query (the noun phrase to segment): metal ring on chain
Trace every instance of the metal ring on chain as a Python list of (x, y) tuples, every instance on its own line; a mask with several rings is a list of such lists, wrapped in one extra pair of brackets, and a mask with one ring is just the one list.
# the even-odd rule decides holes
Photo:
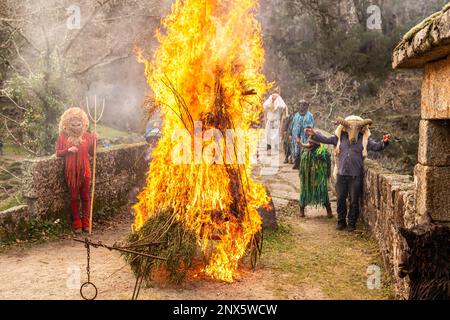
[[(91, 282), (86, 282), (81, 286), (80, 291), (80, 293), (83, 299), (86, 300), (95, 300), (97, 296), (98, 292), (97, 287)], [(91, 285), (93, 287), (95, 291), (95, 295), (91, 298), (86, 297), (83, 292), (83, 290)]]

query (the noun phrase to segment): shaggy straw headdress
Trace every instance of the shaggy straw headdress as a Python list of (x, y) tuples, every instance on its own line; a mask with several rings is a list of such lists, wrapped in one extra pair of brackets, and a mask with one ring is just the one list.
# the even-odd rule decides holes
[[(89, 120), (87, 114), (80, 108), (70, 108), (64, 112), (61, 118), (59, 125), (59, 132), (62, 133), (64, 132), (67, 135), (69, 143), (73, 146), (78, 146), (82, 142), (82, 138), (84, 134), (87, 130), (89, 126)], [(74, 130), (70, 125), (75, 121), (80, 121), (82, 125), (80, 130)]]

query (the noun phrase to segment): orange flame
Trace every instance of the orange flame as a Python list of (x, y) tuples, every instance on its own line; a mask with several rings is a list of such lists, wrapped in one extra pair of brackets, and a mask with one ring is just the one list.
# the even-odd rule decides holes
[[(252, 238), (261, 228), (261, 221), (257, 209), (270, 201), (262, 184), (250, 178), (252, 168), (251, 157), (255, 154), (259, 135), (249, 132), (251, 125), (258, 122), (261, 111), (261, 98), (270, 87), (261, 71), (264, 61), (260, 24), (255, 17), (258, 7), (258, 0), (178, 0), (173, 4), (171, 14), (164, 19), (162, 28), (156, 33), (160, 45), (151, 62), (144, 58), (142, 52), (138, 50), (138, 61), (145, 64), (145, 73), (156, 103), (160, 106), (164, 117), (162, 137), (154, 151), (145, 189), (139, 196), (139, 201), (135, 208), (135, 230), (139, 230), (153, 214), (171, 209), (180, 221), (196, 233), (199, 246), (204, 254), (210, 253), (209, 262), (203, 272), (216, 279), (232, 282), (238, 274), (238, 263), (245, 253)], [(246, 131), (243, 161), (236, 163), (238, 155), (231, 152), (226, 162), (218, 163), (196, 162), (193, 155), (189, 163), (174, 163), (179, 139), (174, 139), (174, 132), (187, 129), (189, 148), (195, 149), (194, 139), (198, 134), (192, 125), (194, 121), (203, 121), (202, 133), (215, 127), (223, 133), (227, 129)], [(201, 151), (214, 146), (212, 141), (202, 141)], [(213, 150), (213, 157), (222, 146)], [(180, 109), (180, 104), (186, 106), (186, 110)], [(256, 94), (249, 95), (249, 90)]]

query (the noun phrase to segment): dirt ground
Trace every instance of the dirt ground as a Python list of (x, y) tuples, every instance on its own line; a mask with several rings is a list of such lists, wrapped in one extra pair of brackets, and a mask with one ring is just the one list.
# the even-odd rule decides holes
[[(363, 229), (351, 234), (335, 230), (336, 219), (326, 219), (323, 209), (307, 208), (307, 218), (302, 219), (297, 216), (298, 208), (295, 201), (298, 195), (298, 172), (291, 169), (289, 165), (283, 165), (275, 176), (261, 177), (271, 192), (276, 206), (280, 226), (277, 231), (269, 231), (265, 233), (264, 249), (258, 267), (254, 270), (250, 270), (244, 261), (239, 280), (230, 284), (210, 280), (201, 275), (191, 275), (183, 285), (177, 287), (160, 282), (142, 288), (139, 299), (269, 299), (386, 299), (392, 297), (392, 291), (382, 269), (382, 289), (369, 290), (367, 286), (367, 268), (371, 265), (381, 266), (381, 259), (376, 245)], [(0, 299), (81, 299), (79, 291), (80, 283), (86, 282), (86, 250), (83, 245), (69, 238), (60, 241), (23, 247), (14, 247), (0, 254)], [(135, 278), (119, 253), (100, 248), (91, 251), (91, 280), (98, 288), (98, 299), (130, 299), (133, 291)], [(129, 232), (132, 221), (131, 213), (123, 213), (99, 228), (93, 237), (94, 241), (100, 240), (107, 245), (123, 239)], [(333, 208), (335, 213), (335, 202)]]

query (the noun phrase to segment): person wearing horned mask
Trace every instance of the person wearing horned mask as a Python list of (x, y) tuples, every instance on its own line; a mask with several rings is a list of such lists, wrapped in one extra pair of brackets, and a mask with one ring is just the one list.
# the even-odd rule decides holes
[(265, 135), (267, 143), (267, 150), (269, 154), (273, 146), (275, 150), (278, 150), (280, 142), (280, 138), (281, 124), (284, 119), (288, 117), (288, 110), (287, 106), (284, 101), (280, 95), (275, 93), (270, 96), (263, 105), (264, 111), (266, 115)]
[(310, 106), (309, 102), (305, 100), (300, 100), (297, 105), (295, 114), (294, 114), (290, 130), (292, 135), (290, 136), (292, 144), (291, 151), (292, 156), (294, 160), (294, 165), (293, 169), (299, 169), (300, 162), (301, 144), (307, 144), (308, 138), (304, 130), (307, 128), (312, 128), (315, 126), (315, 122), (314, 117), (311, 112), (308, 111)]
[[(90, 194), (91, 172), (89, 156), (93, 156), (94, 150), (95, 135), (87, 132), (89, 125), (89, 120), (87, 115), (81, 108), (70, 108), (63, 113), (59, 125), (60, 134), (56, 143), (56, 156), (65, 159), (65, 176), (70, 198), (70, 206), (72, 217), (72, 226), (75, 233), (88, 232), (90, 224), (89, 216), (90, 204)], [(79, 203), (81, 199), (81, 215), (80, 213)]]
[[(350, 116), (345, 119), (339, 118), (337, 121), (338, 127), (332, 137), (325, 137), (311, 128), (304, 130), (314, 141), (335, 146), (335, 165), (333, 175), (336, 179), (337, 207), (338, 220), (337, 229), (342, 230), (346, 229), (350, 232), (355, 231), (359, 215), (359, 202), (362, 191), (363, 162), (367, 155), (369, 150), (377, 152), (384, 150), (389, 145), (390, 137), (387, 133), (379, 143), (371, 139), (369, 127), (373, 122), (368, 119), (365, 120), (357, 116)], [(350, 197), (350, 209), (347, 216), (347, 198)]]

